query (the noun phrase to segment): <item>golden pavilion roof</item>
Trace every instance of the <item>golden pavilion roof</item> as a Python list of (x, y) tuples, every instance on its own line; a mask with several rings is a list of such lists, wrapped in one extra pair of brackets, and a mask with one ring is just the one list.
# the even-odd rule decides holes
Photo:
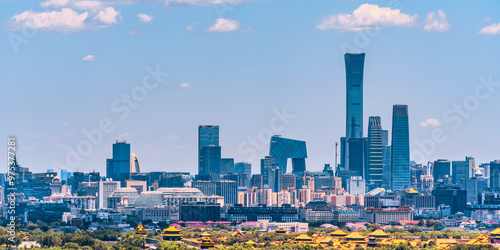
[(344, 237), (348, 235), (349, 234), (345, 232), (339, 229), (335, 231), (330, 233), (330, 236), (333, 236)]
[(300, 235), (296, 237), (295, 236), (295, 240), (302, 241), (312, 241), (312, 238), (305, 234), (302, 234)]
[(381, 238), (382, 237), (390, 237), (388, 236), (390, 235), (382, 230), (378, 229), (376, 230), (370, 234), (368, 235), (371, 237)]
[(491, 232), (490, 231), (490, 235), (495, 236), (500, 236), (500, 228), (497, 228)]
[(346, 236), (346, 239), (349, 240), (365, 240), (365, 237), (358, 233), (358, 232), (354, 232)]

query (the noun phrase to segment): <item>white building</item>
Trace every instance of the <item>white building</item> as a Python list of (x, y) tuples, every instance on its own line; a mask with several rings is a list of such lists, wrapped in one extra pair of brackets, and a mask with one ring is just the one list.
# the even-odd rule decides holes
[(102, 209), (107, 209), (108, 207), (107, 208), (108, 197), (110, 197), (115, 190), (121, 187), (120, 181), (99, 181), (99, 194), (98, 192), (99, 200), (99, 208)]

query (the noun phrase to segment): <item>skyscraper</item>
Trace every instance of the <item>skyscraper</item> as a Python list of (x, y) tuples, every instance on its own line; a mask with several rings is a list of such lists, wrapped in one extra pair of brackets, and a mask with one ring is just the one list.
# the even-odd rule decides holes
[(275, 161), (279, 168), (283, 170), (283, 174), (287, 172), (287, 162), (288, 158), (292, 158), (292, 172), (298, 175), (306, 170), (305, 162), (305, 158), (307, 158), (306, 142), (302, 141), (284, 138), (276, 135), (271, 137), (270, 147), (270, 151), (269, 155), (273, 157)]
[(370, 184), (374, 184), (377, 188), (378, 187), (382, 186), (383, 180), (383, 142), (383, 132), (381, 124), (381, 117), (377, 116), (373, 117), (369, 117), (368, 136), (369, 151), (368, 160), (368, 168), (366, 182)]
[(388, 130), (382, 130), (382, 139), (383, 159), (383, 182), (382, 186), (385, 188), (389, 189), (391, 185), (391, 172), (390, 168), (391, 154), (391, 148), (388, 143), (389, 139)]
[(368, 163), (367, 156), (368, 158), (368, 142), (367, 138), (363, 138), (363, 81), (365, 53), (357, 54), (346, 53), (344, 56), (346, 73), (346, 136), (341, 138), (341, 170), (356, 171), (356, 175), (365, 178), (367, 174), (365, 170)]
[(346, 53), (344, 56), (345, 61), (346, 79), (346, 92), (347, 96), (346, 103), (346, 139), (355, 138), (363, 138), (363, 81), (365, 53), (357, 54)]
[(470, 177), (470, 169), (475, 165), (475, 161), (474, 158), (470, 157), (466, 157), (464, 161), (452, 161), (452, 182), (462, 188), (465, 188), (466, 184), (466, 180)]
[(221, 158), (221, 162), (220, 173), (223, 174), (232, 174), (237, 173), (235, 170), (235, 166), (234, 159), (232, 158)]
[(239, 163), (235, 163), (235, 173), (238, 174), (245, 174), (248, 179), (252, 178), (251, 177), (252, 168), (251, 163), (243, 162), (237, 162)]
[(500, 188), (500, 160), (495, 160), (490, 162), (490, 188), (493, 190), (499, 190)]
[(433, 166), (433, 173), (432, 173), (434, 180), (434, 182), (438, 182), (439, 179), (444, 180), (444, 179), (446, 176), (450, 177), (451, 175), (451, 168), (450, 161), (445, 159), (439, 159), (436, 161), (434, 161)]
[(410, 187), (410, 156), (409, 133), (408, 110), (408, 105), (393, 105), (393, 111), (392, 135), (391, 150), (391, 172), (392, 184), (391, 186), (392, 190), (397, 190)]
[(107, 169), (106, 167), (107, 172), (106, 174), (107, 178), (111, 178), (116, 181), (120, 181), (122, 185), (125, 185), (125, 180), (130, 179), (131, 168), (131, 164), (130, 159), (131, 161), (130, 145), (125, 141), (121, 142), (117, 141), (113, 146), (113, 159), (107, 159)]
[(219, 145), (219, 126), (209, 125), (199, 125), (199, 170), (198, 174), (201, 175), (220, 174), (221, 162), (221, 148)]

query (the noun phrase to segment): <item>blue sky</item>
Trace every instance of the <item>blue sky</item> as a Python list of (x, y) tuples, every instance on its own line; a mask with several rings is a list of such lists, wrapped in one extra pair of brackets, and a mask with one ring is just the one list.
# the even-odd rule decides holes
[[(5, 108), (0, 128), (5, 138), (17, 135), (19, 162), (37, 172), (61, 168), (76, 171), (105, 170), (105, 159), (111, 157), (111, 145), (118, 138), (127, 140), (138, 157), (143, 171), (197, 171), (197, 126), (201, 124), (220, 124), (220, 141), (223, 157), (252, 162), (254, 174), (259, 170), (259, 160), (268, 154), (268, 140), (271, 133), (306, 141), (308, 148), (307, 169), (320, 171), (324, 164), (334, 162), (334, 143), (345, 134), (345, 79), (343, 55), (346, 51), (366, 53), (364, 93), (364, 122), (365, 136), (369, 116), (381, 115), (383, 128), (391, 130), (392, 104), (409, 104), (412, 159), (423, 163), (440, 158), (460, 161), (470, 154), (480, 163), (498, 159), (500, 88), (500, 21), (498, 1), (467, 2), (445, 1), (371, 1), (289, 0), (176, 0), (168, 1), (140, 0), (118, 1), (113, 0), (91, 1), (69, 0), (29, 1), (3, 1), (0, 10), (2, 56), (0, 60), (0, 104)], [(86, 138), (84, 131), (101, 130), (103, 136), (96, 141)], [(158, 84), (148, 71), (168, 72)], [(131, 108), (121, 97), (125, 95), (136, 95)], [(143, 86), (144, 77), (150, 77), (151, 89)], [(0, 151), (7, 151), (5, 143), (1, 143)], [(130, 112), (125, 115), (122, 110), (126, 107)], [(104, 123), (107, 133), (99, 128)]]

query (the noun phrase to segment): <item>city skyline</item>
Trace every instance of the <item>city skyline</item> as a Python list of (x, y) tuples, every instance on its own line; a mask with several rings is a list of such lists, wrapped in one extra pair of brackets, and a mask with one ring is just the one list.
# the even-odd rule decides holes
[[(220, 144), (223, 158), (234, 158), (235, 162), (252, 162), (252, 173), (258, 173), (259, 163), (269, 151), (269, 138), (275, 134), (308, 142), (307, 170), (321, 170), (326, 163), (334, 164), (334, 143), (345, 134), (345, 78), (342, 43), (353, 44), (359, 34), (374, 34), (318, 27), (328, 15), (351, 13), (361, 7), (362, 3), (293, 2), (280, 4), (251, 1), (234, 6), (226, 18), (241, 21), (240, 31), (252, 27), (249, 31), (216, 33), (202, 30), (192, 33), (184, 27), (168, 26), (178, 37), (168, 40), (169, 49), (162, 49), (162, 24), (168, 24), (167, 13), (179, 17), (184, 13), (199, 13), (205, 26), (218, 18), (213, 6), (180, 6), (157, 8), (159, 4), (117, 6), (124, 21), (110, 27), (63, 33), (41, 30), (15, 53), (7, 38), (2, 43), (7, 55), (0, 62), (4, 72), (2, 78), (5, 88), (0, 103), (10, 107), (0, 127), (6, 136), (17, 136), (19, 143), (18, 162), (36, 172), (57, 168), (56, 162), (66, 166), (67, 171), (105, 171), (107, 158), (111, 156), (111, 144), (117, 139), (127, 139), (141, 160), (141, 171), (170, 170), (182, 169), (194, 173), (198, 172), (196, 127), (205, 124), (220, 125)], [(483, 82), (497, 83), (500, 78), (495, 72), (499, 65), (497, 43), (500, 36), (478, 34), (479, 30), (499, 21), (492, 11), (499, 3), (488, 3), (483, 6), (459, 4), (459, 8), (427, 3), (422, 7), (407, 2), (398, 9), (412, 17), (416, 14), (422, 24), (430, 12), (445, 11), (450, 28), (442, 32), (426, 32), (424, 27), (382, 27), (375, 36), (370, 36), (368, 44), (354, 52), (365, 52), (363, 134), (367, 136), (368, 116), (381, 116), (384, 128), (391, 132), (391, 106), (398, 103), (409, 104), (410, 150), (418, 150), (420, 145), (430, 141), (436, 145), (419, 150), (423, 156), (419, 163), (441, 159), (456, 161), (472, 155), (478, 165), (500, 158), (494, 146), (500, 138), (496, 130), (495, 107), (500, 104), (496, 85), (488, 86), (494, 90), (491, 94)], [(149, 69), (156, 70), (157, 65), (162, 72), (170, 72), (164, 84), (148, 92), (146, 97), (123, 119), (109, 107), (124, 94), (131, 94), (133, 89), (141, 84)], [(293, 27), (280, 24), (265, 26), (259, 22), (251, 22), (248, 15), (263, 5), (271, 10), (282, 7), (292, 10), (304, 8), (305, 25), (292, 21)], [(104, 134), (97, 144), (92, 143), (91, 153), (81, 157), (81, 162), (74, 167), (66, 165), (67, 147), (75, 149), (80, 141), (89, 141), (82, 131), (94, 131), (106, 117), (111, 120), (115, 130)], [(38, 6), (22, 1), (21, 3), (1, 2), (7, 6), (0, 14), (1, 20), (10, 20), (13, 16), (30, 9), (36, 12), (44, 11)], [(131, 23), (135, 15), (144, 11), (153, 15), (151, 23)], [(124, 53), (123, 50), (135, 42), (153, 48)], [(465, 109), (464, 116), (454, 110), (456, 105), (473, 105), (476, 99), (478, 103), (476, 108)], [(284, 20), (291, 21), (290, 17), (266, 15), (262, 17), (269, 21)], [(257, 139), (257, 147), (251, 147), (249, 137), (258, 137), (259, 133), (265, 134), (265, 140)], [(475, 13), (461, 21), (459, 17), (468, 6)], [(199, 48), (192, 54), (187, 49), (173, 50), (189, 40), (187, 48)], [(110, 42), (101, 46), (84, 44), (93, 39)], [(294, 118), (282, 121), (277, 113), (293, 114)], [(197, 63), (185, 70), (179, 68), (190, 65), (197, 60), (208, 60), (209, 64)], [(10, 28), (2, 31), (5, 36), (21, 33)], [(273, 39), (251, 46), (253, 42), (267, 36)], [(434, 133), (444, 133), (445, 139), (432, 140)], [(241, 52), (241, 57), (249, 61), (235, 59), (230, 55)], [(110, 47), (112, 41), (122, 45), (119, 50)], [(274, 130), (269, 124), (274, 119), (278, 119)], [(243, 49), (227, 46), (237, 42)], [(182, 18), (185, 26), (195, 22)], [(127, 34), (136, 26), (137, 35)], [(67, 44), (73, 43), (79, 47), (72, 50)], [(127, 58), (138, 58), (133, 63)], [(290, 33), (303, 34), (303, 38)], [(7, 151), (3, 143), (0, 150)], [(477, 96), (478, 86), (483, 87)], [(410, 160), (418, 158), (414, 153)]]

